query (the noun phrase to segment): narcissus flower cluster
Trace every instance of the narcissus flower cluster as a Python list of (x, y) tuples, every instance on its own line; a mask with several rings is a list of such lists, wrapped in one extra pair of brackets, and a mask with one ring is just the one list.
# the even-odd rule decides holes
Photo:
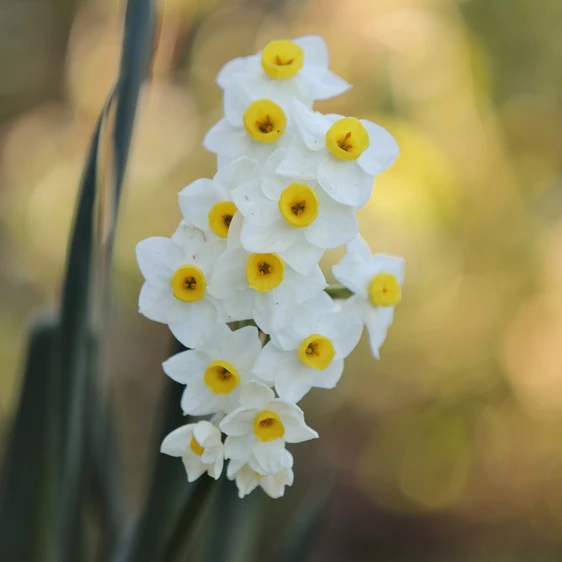
[[(236, 483), (241, 498), (260, 486), (270, 497), (279, 498), (293, 481), (293, 458), (286, 445), (318, 438), (318, 433), (307, 425), (302, 409), (297, 405), (312, 388), (334, 389), (343, 374), (344, 360), (356, 346), (366, 325), (372, 352), (376, 359), (394, 315), (394, 306), (400, 302), (404, 273), (403, 258), (374, 254), (360, 235), (356, 212), (370, 199), (375, 177), (393, 164), (400, 150), (388, 131), (368, 120), (332, 114), (326, 116), (311, 109), (314, 103), (343, 93), (351, 86), (330, 71), (326, 43), (316, 35), (289, 40), (272, 41), (258, 54), (230, 61), (220, 70), (217, 82), (224, 92), (224, 117), (207, 132), (203, 145), (217, 156), (218, 170), (213, 179), (200, 178), (179, 192), (179, 204), (184, 217), (171, 238), (152, 237), (137, 244), (137, 260), (145, 281), (139, 297), (139, 311), (149, 319), (166, 324), (186, 349), (164, 362), (163, 370), (171, 379), (185, 386), (180, 406), (190, 422), (166, 436), (160, 451), (182, 459), (190, 482), (205, 474), (218, 479), (227, 460), (226, 476)], [(318, 263), (326, 250), (346, 245), (346, 255), (333, 269), (334, 277), (354, 295), (337, 308)]]

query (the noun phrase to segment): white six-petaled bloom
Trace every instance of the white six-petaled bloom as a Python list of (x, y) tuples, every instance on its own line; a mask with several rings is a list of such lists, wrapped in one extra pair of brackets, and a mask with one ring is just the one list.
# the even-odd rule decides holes
[(288, 100), (294, 97), (310, 106), (316, 100), (324, 100), (342, 94), (351, 87), (347, 82), (329, 70), (329, 56), (326, 42), (320, 36), (310, 35), (288, 40), (278, 40), (269, 42), (261, 52), (251, 56), (235, 58), (224, 65), (217, 75), (217, 83), (224, 90), (228, 90), (233, 78), (243, 76), (257, 92), (273, 85), (278, 93)]
[(326, 286), (326, 281), (318, 265), (314, 265), (306, 276), (299, 273), (289, 265), (276, 253), (249, 253), (240, 246), (240, 230), (242, 226), (242, 219), (237, 213), (234, 217), (230, 227), (226, 250), (218, 259), (214, 268), (209, 291), (215, 298), (219, 300), (232, 321), (252, 318), (263, 332), (268, 333), (282, 328), (290, 319), (296, 307), (323, 291)]
[(363, 325), (355, 315), (348, 311), (334, 312), (334, 303), (326, 293), (321, 293), (298, 309), (290, 323), (283, 329), (271, 334), (271, 339), (261, 351), (253, 370), (254, 374), (266, 381), (275, 384), (275, 389), (280, 398), (289, 402), (297, 403), (314, 387), (328, 389), (334, 388), (341, 377), (344, 366), (344, 358), (348, 356), (359, 342)]
[(249, 157), (262, 163), (279, 147), (290, 143), (296, 138), (294, 129), (289, 126), (288, 106), (283, 103), (275, 89), (267, 85), (263, 91), (255, 91), (250, 84), (240, 76), (235, 76), (224, 94), (224, 116), (207, 132), (203, 143), (206, 149), (217, 155), (219, 169), (240, 157)]
[(379, 350), (385, 340), (388, 329), (392, 323), (395, 305), (401, 301), (401, 290), (404, 279), (404, 258), (380, 254), (371, 255), (371, 251), (368, 245), (362, 237), (358, 237), (346, 245), (346, 254), (338, 264), (333, 266), (332, 270), (336, 279), (355, 294), (344, 304), (343, 309), (356, 315), (366, 326), (368, 331), (371, 350), (374, 357), (379, 359)]
[(232, 191), (260, 173), (256, 161), (246, 157), (241, 157), (218, 171), (212, 180), (207, 178), (201, 178), (188, 185), (179, 194), (179, 203), (185, 220), (203, 230), (207, 239), (226, 240), (231, 221), (237, 209), (232, 197)]
[(201, 230), (181, 223), (172, 238), (154, 237), (141, 241), (136, 248), (137, 261), (145, 280), (139, 296), (139, 312), (149, 319), (169, 325), (172, 331), (185, 329), (184, 346), (195, 347), (203, 343), (223, 320), (222, 306), (206, 290), (216, 261), (224, 250), (224, 242), (205, 242), (205, 236)]
[(317, 265), (325, 250), (341, 246), (355, 237), (359, 229), (356, 215), (351, 207), (338, 203), (332, 199), (312, 180), (291, 179), (277, 174), (275, 169), (283, 159), (286, 151), (281, 148), (271, 155), (262, 167), (261, 175), (245, 183), (236, 189), (232, 195), (236, 205), (244, 218), (241, 234), (241, 243), (245, 250), (252, 252), (275, 252), (288, 264), (300, 273), (306, 275)]
[[(239, 406), (239, 396), (242, 385), (253, 379), (252, 368), (262, 347), (257, 328), (249, 326), (233, 331), (224, 324), (219, 326), (207, 341), (196, 349), (180, 352), (163, 363), (163, 369), (168, 376), (177, 382), (187, 385), (182, 396), (181, 404), (184, 414), (195, 416), (213, 414), (219, 412), (229, 413)], [(180, 331), (175, 334), (182, 343), (184, 333)], [(187, 336), (192, 328), (186, 327)]]
[(179, 427), (166, 436), (161, 445), (161, 452), (174, 457), (181, 457), (186, 470), (188, 481), (192, 482), (197, 479), (205, 472), (214, 479), (218, 479), (222, 472), (224, 463), (224, 449), (221, 439), (221, 431), (207, 420), (189, 424)]
[(276, 398), (273, 391), (261, 383), (253, 381), (244, 385), (240, 395), (240, 407), (226, 416), (219, 425), (221, 431), (227, 435), (225, 443), (225, 457), (248, 465), (256, 472), (262, 475), (274, 474), (284, 469), (284, 459), (285, 443), (299, 443), (318, 437), (317, 433), (306, 425), (303, 412), (298, 406)]
[(367, 120), (337, 115), (325, 115), (311, 110), (297, 100), (293, 98), (290, 115), (293, 123), (300, 133), (300, 140), (287, 145), (286, 153), (276, 170), (281, 175), (309, 180), (316, 180), (328, 195), (337, 202), (351, 206), (356, 209), (361, 208), (368, 200), (371, 194), (375, 176), (382, 172), (392, 165), (399, 153), (399, 148), (393, 137), (382, 127)]
[(274, 499), (281, 498), (284, 494), (286, 486), (291, 486), (294, 480), (293, 465), (293, 457), (289, 451), (284, 450), (283, 455), (283, 468), (279, 471), (270, 475), (263, 475), (253, 470), (249, 465), (239, 461), (230, 460), (227, 469), (227, 477), (231, 480), (235, 480), (238, 489), (239, 497), (242, 498), (251, 493), (256, 487), (260, 486), (268, 496)]

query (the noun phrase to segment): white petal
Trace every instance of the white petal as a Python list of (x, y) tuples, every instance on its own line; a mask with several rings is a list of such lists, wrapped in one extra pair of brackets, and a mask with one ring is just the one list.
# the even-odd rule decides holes
[(291, 469), (284, 469), (275, 474), (263, 477), (259, 480), (259, 484), (266, 494), (272, 498), (277, 499), (283, 496), (287, 485), (291, 485), (293, 478)]
[(295, 98), (291, 103), (290, 114), (296, 125), (303, 141), (307, 148), (314, 151), (319, 151), (326, 147), (326, 141), (325, 136), (330, 126), (330, 124), (321, 113), (310, 110), (307, 106)]
[(372, 257), (371, 262), (374, 267), (374, 275), (381, 272), (390, 273), (396, 277), (400, 285), (402, 285), (404, 280), (404, 270), (405, 262), (403, 258), (384, 254), (376, 254)]
[(258, 412), (254, 409), (248, 409), (241, 406), (226, 416), (219, 425), (220, 430), (224, 433), (230, 436), (240, 437), (253, 432), (253, 423)]
[(269, 409), (279, 415), (285, 428), (284, 440), (289, 443), (298, 443), (319, 437), (317, 433), (305, 424), (303, 412), (298, 406), (279, 399), (274, 399), (269, 405)]
[(199, 416), (211, 414), (220, 410), (220, 402), (217, 395), (211, 392), (204, 382), (189, 384), (185, 389), (182, 395), (181, 404), (182, 409), (185, 415)]
[(315, 297), (325, 289), (327, 285), (325, 278), (319, 266), (316, 266), (310, 270), (306, 277), (300, 275), (295, 271), (287, 268), (285, 278), (293, 287), (296, 292), (296, 302), (299, 304), (303, 303)]
[(262, 347), (257, 328), (253, 326), (246, 326), (232, 332), (232, 336), (224, 339), (221, 343), (221, 348), (223, 356), (227, 360), (236, 365), (240, 370), (250, 372)]
[(199, 352), (188, 350), (179, 353), (171, 357), (162, 364), (164, 372), (173, 380), (182, 384), (186, 384), (191, 381), (201, 378), (206, 368), (206, 364)]
[(232, 459), (234, 460), (230, 460), (227, 469), (227, 477), (229, 480), (233, 480), (236, 476), (237, 473), (244, 467), (245, 463), (244, 461), (240, 460), (236, 460)]
[(184, 465), (188, 478), (188, 482), (192, 482), (198, 479), (202, 475), (206, 472), (207, 468), (200, 460), (199, 458), (185, 457), (183, 460)]
[(367, 311), (366, 320), (366, 325), (368, 332), (371, 351), (374, 358), (380, 359), (379, 351), (386, 337), (387, 332), (393, 320), (394, 307), (373, 307)]
[(319, 320), (318, 327), (319, 333), (330, 338), (334, 345), (336, 350), (336, 359), (343, 359), (349, 355), (357, 345), (361, 336), (363, 325), (353, 314), (348, 311), (340, 311), (322, 316)]
[(193, 433), (194, 424), (187, 424), (174, 430), (165, 437), (161, 445), (160, 451), (165, 454), (176, 457), (180, 457), (184, 455), (185, 451), (189, 447)]
[(360, 120), (367, 131), (369, 136), (369, 147), (361, 155), (357, 161), (360, 167), (369, 175), (374, 176), (389, 168), (394, 163), (400, 152), (398, 144), (392, 135), (382, 127), (376, 124), (366, 120)]
[(328, 69), (322, 76), (321, 80), (315, 80), (313, 83), (314, 90), (313, 91), (315, 100), (326, 100), (340, 95), (349, 90), (352, 86), (343, 79)]
[(273, 201), (277, 202), (284, 189), (290, 185), (291, 181), (277, 174), (275, 171), (284, 158), (287, 151), (287, 148), (279, 148), (266, 160), (262, 168), (261, 177), (261, 187), (265, 196)]
[(196, 348), (204, 343), (211, 335), (216, 328), (219, 322), (217, 310), (214, 304), (207, 299), (203, 299), (192, 303), (187, 303), (185, 315), (185, 320), (181, 322), (170, 322), (169, 327), (174, 336), (186, 347), (191, 349)]
[(159, 286), (164, 286), (168, 285), (173, 274), (179, 266), (184, 264), (184, 258), (180, 248), (174, 242), (168, 238), (160, 237), (152, 237), (138, 243), (136, 247), (136, 254), (139, 267), (145, 279), (154, 285)]
[(356, 237), (346, 244), (346, 253), (348, 257), (355, 261), (368, 262), (371, 258), (371, 250), (366, 240), (362, 236), (358, 234)]
[(344, 369), (344, 359), (335, 359), (325, 370), (316, 370), (310, 380), (313, 384), (311, 385), (317, 388), (330, 389), (335, 388), (341, 377)]
[(274, 399), (274, 392), (266, 386), (253, 380), (252, 382), (247, 383), (242, 387), (242, 391), (240, 397), (240, 403), (241, 407), (247, 408), (262, 409), (269, 402)]
[[(252, 317), (261, 330), (267, 333), (271, 333), (284, 327), (290, 321), (296, 301), (295, 291), (288, 283), (284, 282), (276, 288), (268, 292), (254, 292), (254, 296), (252, 312)], [(288, 268), (284, 270), (287, 272)]]
[(253, 438), (253, 434), (247, 434), (249, 435), (237, 436), (228, 436), (225, 441), (225, 457), (231, 459), (240, 461), (245, 464), (249, 458), (253, 456), (252, 450)]
[(242, 128), (233, 127), (226, 119), (222, 119), (209, 130), (204, 139), (203, 144), (206, 149), (211, 152), (222, 156), (232, 161), (242, 156), (248, 155), (252, 153), (252, 147), (254, 143)]
[(360, 322), (364, 324), (365, 323), (367, 311), (371, 308), (371, 305), (364, 299), (357, 295), (354, 295), (348, 299), (343, 302), (342, 308), (342, 312), (350, 314), (354, 317)]
[(263, 216), (264, 207), (252, 204), (247, 216), (249, 220), (244, 220), (241, 232), (241, 241), (243, 248), (250, 252), (269, 253), (282, 253), (289, 249), (294, 243), (297, 236), (296, 230), (288, 225), (281, 216), (275, 203), (272, 202), (267, 214), (273, 218), (269, 224), (258, 226), (254, 221), (255, 217)]
[(237, 74), (244, 74), (247, 72), (248, 64), (248, 57), (238, 57), (229, 61), (222, 67), (217, 75), (216, 81), (220, 88), (224, 90), (229, 84), (232, 77)]
[(248, 157), (240, 157), (218, 171), (215, 175), (213, 181), (218, 184), (228, 192), (232, 191), (242, 184), (257, 176), (259, 169), (258, 163), (254, 160)]
[(270, 200), (264, 196), (260, 184), (257, 178), (252, 178), (242, 183), (235, 189), (231, 192), (232, 198), (242, 215), (246, 215), (248, 208), (257, 201), (262, 202), (266, 202)]
[(194, 436), (199, 445), (206, 449), (209, 448), (214, 448), (221, 444), (221, 439), (220, 430), (211, 423), (205, 420), (204, 420), (197, 423), (194, 428), (193, 433)]
[(311, 67), (315, 67), (322, 70), (327, 69), (329, 64), (329, 56), (327, 44), (321, 36), (315, 35), (307, 35), (292, 40), (303, 49), (305, 55), (304, 60), (304, 65), (306, 68)]
[(359, 226), (357, 218), (351, 207), (337, 203), (327, 196), (327, 194), (318, 197), (321, 201), (319, 214), (316, 219), (309, 227), (305, 229), (305, 234), (307, 241), (321, 248), (330, 249), (335, 248), (352, 240), (357, 234), (359, 230)]
[(228, 231), (227, 242), (227, 249), (233, 249), (241, 247), (240, 238), (240, 234), (243, 223), (243, 218), (242, 213), (236, 212), (233, 217)]
[(216, 298), (222, 299), (229, 298), (235, 295), (240, 288), (247, 286), (247, 280), (245, 271), (248, 254), (240, 248), (226, 250), (218, 259), (215, 266), (208, 289), (209, 293)]
[(273, 474), (283, 469), (283, 452), (285, 448), (285, 443), (283, 439), (279, 439), (268, 442), (263, 442), (255, 441), (253, 447), (253, 451), (255, 458), (256, 464), (254, 465), (258, 472), (262, 474)]
[(299, 141), (288, 147), (285, 152), (281, 161), (275, 170), (276, 173), (285, 177), (303, 180), (317, 180), (318, 166), (325, 152), (317, 152), (309, 150)]
[(208, 282), (209, 282), (216, 263), (221, 255), (226, 251), (226, 245), (224, 240), (213, 240), (208, 242), (207, 242), (198, 249), (194, 257), (194, 262), (204, 273)]
[(216, 480), (219, 478), (222, 473), (224, 465), (224, 458), (221, 454), (212, 465), (208, 467), (207, 471), (208, 475)]
[(320, 185), (329, 196), (337, 202), (359, 209), (369, 200), (373, 187), (373, 177), (365, 173), (356, 162), (351, 162), (340, 160), (330, 155), (326, 155), (319, 163), (318, 168), (318, 181)]
[(236, 476), (236, 486), (237, 484), (239, 498), (241, 499), (245, 497), (253, 491), (259, 484), (260, 480), (252, 469), (248, 467), (244, 467)]
[(360, 262), (342, 263), (332, 266), (332, 272), (335, 278), (342, 284), (358, 295), (365, 299), (367, 298), (367, 292), (368, 286), (372, 278), (372, 269), (368, 263)]
[(290, 351), (284, 351), (277, 348), (271, 340), (263, 348), (260, 352), (253, 368), (253, 373), (267, 381), (274, 381), (278, 368), (285, 363), (290, 361), (294, 357), (294, 352)]
[(229, 298), (222, 301), (226, 313), (229, 321), (234, 321), (247, 320), (252, 318), (252, 314), (254, 301), (254, 291), (250, 289), (243, 291), (239, 291)]
[(236, 127), (243, 127), (243, 116), (250, 102), (250, 101), (243, 88), (239, 82), (238, 77), (233, 77), (228, 88), (224, 91), (223, 98), (223, 105), (225, 116), (229, 123)]
[(282, 400), (296, 404), (310, 391), (311, 385), (298, 381), (296, 377), (288, 373), (284, 373), (281, 375), (276, 377), (275, 388), (279, 396)]
[(204, 243), (206, 239), (205, 235), (202, 229), (189, 224), (182, 220), (171, 238), (173, 242), (177, 244), (181, 248), (183, 255), (182, 264), (191, 263), (196, 252)]
[[(310, 243), (303, 237), (295, 237), (291, 246), (282, 250), (275, 250), (280, 254), (284, 261), (300, 274), (307, 276), (312, 270), (316, 268), (325, 251), (324, 248)], [(292, 229), (292, 233), (296, 235), (296, 229)]]
[(200, 178), (187, 186), (178, 195), (180, 207), (184, 218), (204, 230), (209, 231), (208, 215), (211, 208), (220, 200), (216, 189), (212, 180), (205, 178)]

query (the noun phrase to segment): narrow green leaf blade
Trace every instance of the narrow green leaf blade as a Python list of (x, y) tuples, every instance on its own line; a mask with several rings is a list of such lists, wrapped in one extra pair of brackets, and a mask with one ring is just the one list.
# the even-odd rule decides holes
[(52, 406), (50, 384), (54, 374), (52, 369), (54, 344), (57, 337), (57, 321), (52, 315), (38, 321), (31, 330), (23, 382), (17, 411), (5, 453), (5, 460), (0, 487), (0, 559), (4, 562), (39, 562), (43, 560), (43, 554), (51, 528), (49, 524), (48, 507), (52, 492), (49, 481), (48, 459), (52, 446), (50, 435), (50, 413)]

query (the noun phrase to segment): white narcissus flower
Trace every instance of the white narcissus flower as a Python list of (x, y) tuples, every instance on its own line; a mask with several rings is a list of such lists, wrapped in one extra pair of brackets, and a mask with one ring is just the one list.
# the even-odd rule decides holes
[(317, 433), (306, 425), (303, 412), (298, 406), (276, 398), (273, 391), (263, 384), (254, 381), (244, 385), (240, 395), (240, 407), (225, 417), (220, 424), (221, 431), (227, 435), (225, 443), (225, 457), (249, 465), (251, 469), (263, 475), (274, 474), (284, 469), (284, 459), (285, 443), (299, 443), (318, 437)]
[(260, 486), (268, 496), (274, 499), (281, 498), (284, 494), (286, 486), (291, 486), (294, 480), (293, 465), (293, 457), (289, 451), (284, 450), (283, 457), (283, 468), (279, 471), (270, 475), (263, 475), (255, 471), (247, 464), (237, 461), (231, 460), (228, 465), (227, 472), (227, 477), (231, 480), (235, 480), (238, 489), (239, 497), (241, 499), (252, 492), (256, 487)]
[(381, 254), (371, 255), (370, 246), (359, 236), (346, 246), (347, 253), (338, 264), (333, 266), (333, 274), (338, 281), (355, 293), (343, 306), (344, 310), (354, 313), (367, 327), (372, 354), (375, 358), (379, 359), (379, 350), (385, 340), (388, 329), (392, 323), (395, 305), (401, 301), (401, 292), (404, 279), (404, 258)]
[(391, 166), (399, 153), (399, 148), (394, 138), (382, 127), (367, 120), (337, 115), (325, 115), (311, 110), (297, 100), (293, 99), (290, 113), (293, 123), (299, 131), (302, 142), (294, 142), (287, 146), (287, 152), (276, 170), (279, 174), (309, 180), (316, 180), (329, 196), (337, 202), (360, 209), (368, 200), (372, 192), (374, 177)]
[(207, 288), (215, 262), (224, 250), (224, 242), (205, 242), (205, 237), (201, 230), (182, 223), (171, 238), (152, 237), (137, 243), (136, 254), (140, 270), (146, 280), (139, 295), (139, 312), (151, 320), (168, 324), (173, 333), (176, 329), (183, 329), (185, 346), (195, 347), (204, 342), (224, 319), (221, 305), (208, 293)]
[(222, 471), (224, 463), (224, 449), (221, 439), (221, 433), (218, 428), (208, 421), (199, 422), (185, 425), (176, 429), (166, 436), (161, 445), (161, 452), (174, 457), (181, 457), (184, 464), (189, 482), (193, 482), (206, 472), (214, 479), (218, 479)]
[(238, 212), (232, 221), (227, 242), (227, 251), (216, 261), (208, 291), (221, 302), (231, 321), (253, 318), (261, 330), (267, 333), (280, 329), (289, 322), (294, 310), (301, 304), (323, 291), (326, 286), (326, 281), (318, 265), (314, 266), (306, 276), (300, 274), (275, 253), (249, 253), (240, 246), (239, 238), (242, 225), (242, 218)]
[(217, 83), (223, 90), (227, 90), (234, 77), (242, 75), (247, 79), (252, 81), (253, 87), (258, 91), (272, 84), (289, 101), (293, 96), (310, 106), (316, 100), (325, 100), (342, 94), (351, 87), (347, 82), (329, 70), (329, 56), (326, 43), (322, 37), (315, 35), (310, 35), (288, 40), (275, 40), (267, 44), (261, 52), (251, 56), (235, 58), (224, 65), (217, 77)]
[[(195, 416), (205, 415), (221, 412), (227, 413), (239, 406), (239, 396), (242, 385), (254, 378), (251, 371), (262, 346), (257, 328), (248, 326), (233, 332), (227, 325), (221, 325), (203, 345), (194, 350), (180, 352), (163, 363), (164, 372), (175, 381), (187, 385), (182, 397), (181, 404), (184, 414)], [(183, 343), (183, 331), (175, 331), (176, 337)], [(184, 328), (188, 337), (192, 326)]]
[(241, 157), (217, 172), (213, 179), (203, 178), (197, 180), (185, 187), (179, 194), (179, 203), (185, 220), (203, 230), (207, 238), (211, 240), (226, 240), (231, 221), (237, 209), (232, 197), (233, 190), (258, 174), (257, 162), (249, 158)]
[(352, 207), (335, 202), (312, 180), (291, 179), (275, 173), (275, 169), (284, 158), (286, 149), (278, 149), (265, 163), (262, 169), (261, 176), (251, 180), (237, 188), (232, 195), (237, 207), (244, 217), (241, 233), (241, 243), (245, 250), (252, 252), (275, 252), (288, 264), (300, 273), (306, 275), (317, 265), (325, 250), (335, 248), (348, 242), (357, 235), (359, 228), (356, 216)]
[(351, 313), (346, 311), (334, 312), (334, 303), (326, 293), (321, 293), (298, 309), (290, 323), (282, 330), (271, 334), (271, 339), (261, 351), (255, 364), (253, 372), (265, 381), (275, 384), (275, 388), (280, 398), (289, 402), (297, 403), (312, 387), (330, 389), (335, 387), (343, 372), (344, 360), (357, 345), (361, 336), (363, 324)]
[(208, 131), (203, 141), (204, 147), (218, 156), (218, 167), (221, 168), (240, 157), (245, 156), (263, 163), (274, 150), (296, 139), (295, 132), (289, 127), (287, 104), (283, 104), (274, 88), (269, 87), (257, 93), (244, 77), (235, 77), (224, 95), (224, 117)]

